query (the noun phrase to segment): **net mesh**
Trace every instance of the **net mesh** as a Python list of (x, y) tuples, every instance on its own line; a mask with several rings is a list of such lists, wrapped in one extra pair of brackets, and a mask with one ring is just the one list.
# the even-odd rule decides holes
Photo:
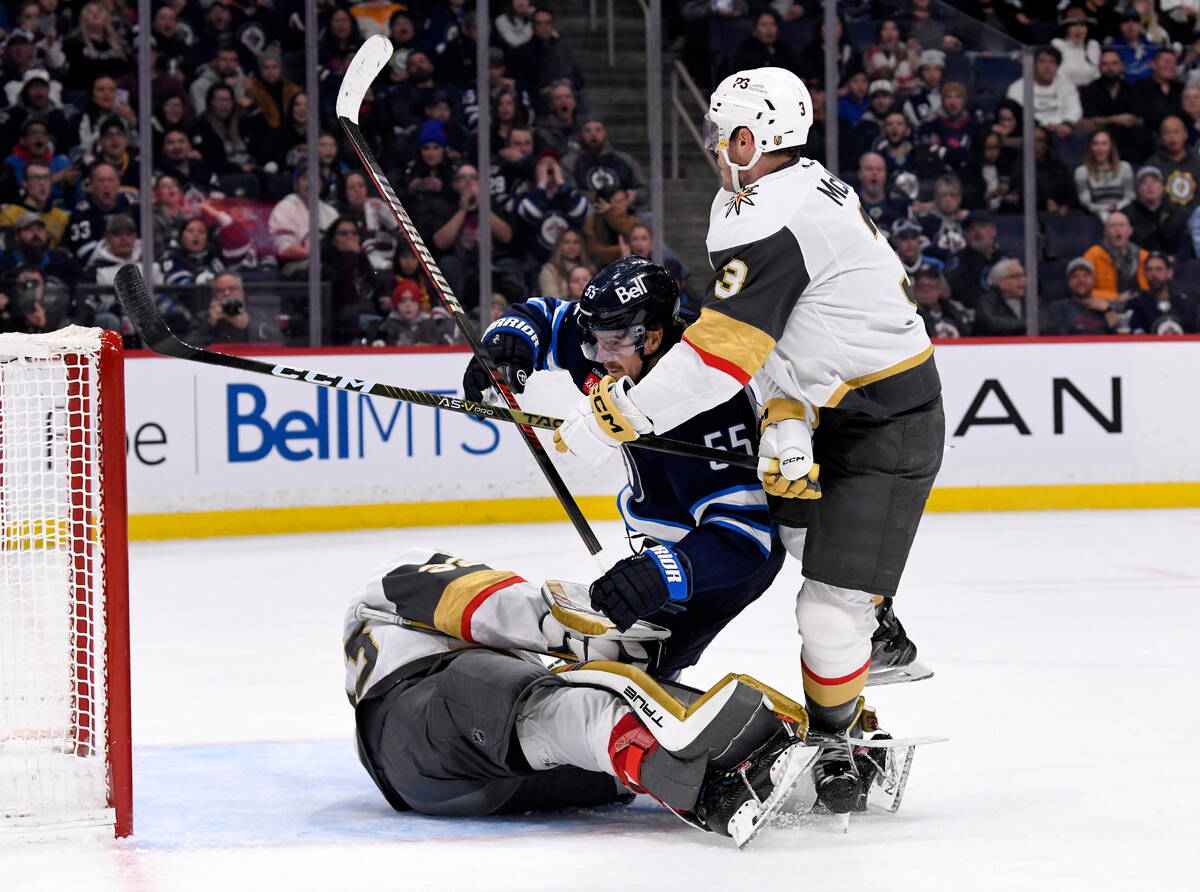
[(98, 330), (74, 328), (39, 336), (0, 335), (0, 832), (57, 824), (111, 822), (106, 759), (103, 568), (100, 455), (99, 390), (100, 339)]

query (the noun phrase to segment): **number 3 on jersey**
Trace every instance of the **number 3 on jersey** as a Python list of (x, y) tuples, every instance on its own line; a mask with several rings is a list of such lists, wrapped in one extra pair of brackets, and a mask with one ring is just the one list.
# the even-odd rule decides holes
[(725, 265), (720, 275), (714, 283), (714, 293), (717, 298), (724, 299), (731, 297), (739, 292), (744, 285), (748, 272), (746, 264), (742, 260), (734, 259)]

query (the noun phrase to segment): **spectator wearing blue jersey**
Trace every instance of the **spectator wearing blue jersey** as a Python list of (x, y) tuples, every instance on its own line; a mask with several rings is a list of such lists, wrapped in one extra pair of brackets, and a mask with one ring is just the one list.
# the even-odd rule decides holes
[(1158, 45), (1152, 42), (1145, 34), (1140, 13), (1131, 6), (1123, 14), (1119, 28), (1119, 33), (1108, 45), (1120, 55), (1124, 64), (1124, 78), (1129, 83), (1137, 83), (1151, 76), (1151, 59)]
[(855, 71), (847, 77), (843, 84), (845, 92), (838, 101), (838, 117), (852, 126), (858, 123), (869, 108), (868, 91), (870, 83), (866, 74), (861, 71)]

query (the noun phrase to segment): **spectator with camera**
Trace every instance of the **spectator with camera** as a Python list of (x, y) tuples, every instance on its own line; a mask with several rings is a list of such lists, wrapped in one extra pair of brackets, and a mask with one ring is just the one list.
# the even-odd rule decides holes
[(25, 266), (13, 269), (11, 279), (4, 283), (0, 292), (0, 332), (16, 332), (30, 334), (49, 332), (58, 329), (64, 322), (61, 317), (54, 318), (47, 311), (44, 301), (44, 283), (41, 271), (33, 267)]
[(1045, 333), (1059, 336), (1078, 335), (1091, 336), (1116, 334), (1121, 320), (1120, 314), (1111, 301), (1096, 295), (1095, 290), (1097, 281), (1093, 264), (1083, 257), (1072, 259), (1067, 268), (1067, 297), (1050, 302), (1047, 311), (1050, 327)]
[(1148, 288), (1141, 291), (1127, 302), (1128, 325), (1131, 333), (1163, 336), (1200, 333), (1200, 302), (1179, 292), (1173, 284), (1174, 272), (1174, 261), (1168, 253), (1152, 252), (1145, 262), (1145, 272)]
[(51, 195), (52, 185), (52, 175), (50, 167), (44, 163), (32, 161), (25, 165), (20, 200), (6, 204), (0, 210), (0, 226), (9, 227), (15, 226), (18, 220), (27, 213), (37, 214), (45, 223), (51, 249), (57, 247), (65, 232), (70, 216), (66, 211), (53, 203)]
[(549, 259), (564, 231), (581, 229), (588, 216), (590, 205), (585, 195), (566, 182), (557, 154), (553, 149), (545, 149), (537, 158), (534, 173), (536, 186), (522, 197), (516, 207), (517, 216), (527, 230), (533, 257), (540, 263)]
[(249, 341), (250, 320), (245, 303), (244, 286), (239, 275), (229, 272), (222, 272), (212, 280), (212, 297), (205, 312), (198, 315), (186, 337), (187, 342), (199, 347), (207, 347), (215, 343), (245, 343)]

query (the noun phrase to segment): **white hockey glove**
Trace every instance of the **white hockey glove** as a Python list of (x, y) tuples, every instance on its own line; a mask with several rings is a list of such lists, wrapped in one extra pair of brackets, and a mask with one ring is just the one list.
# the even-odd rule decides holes
[(620, 444), (635, 440), (638, 435), (652, 432), (652, 423), (633, 403), (626, 393), (635, 383), (628, 377), (617, 380), (607, 375), (571, 409), (563, 423), (554, 433), (554, 446), (559, 453), (569, 453), (585, 459), (597, 466), (601, 465)]
[(821, 499), (821, 492), (818, 480), (819, 468), (813, 459), (811, 414), (803, 403), (784, 399), (771, 399), (764, 408), (759, 447), (758, 473), (767, 494), (784, 498)]

